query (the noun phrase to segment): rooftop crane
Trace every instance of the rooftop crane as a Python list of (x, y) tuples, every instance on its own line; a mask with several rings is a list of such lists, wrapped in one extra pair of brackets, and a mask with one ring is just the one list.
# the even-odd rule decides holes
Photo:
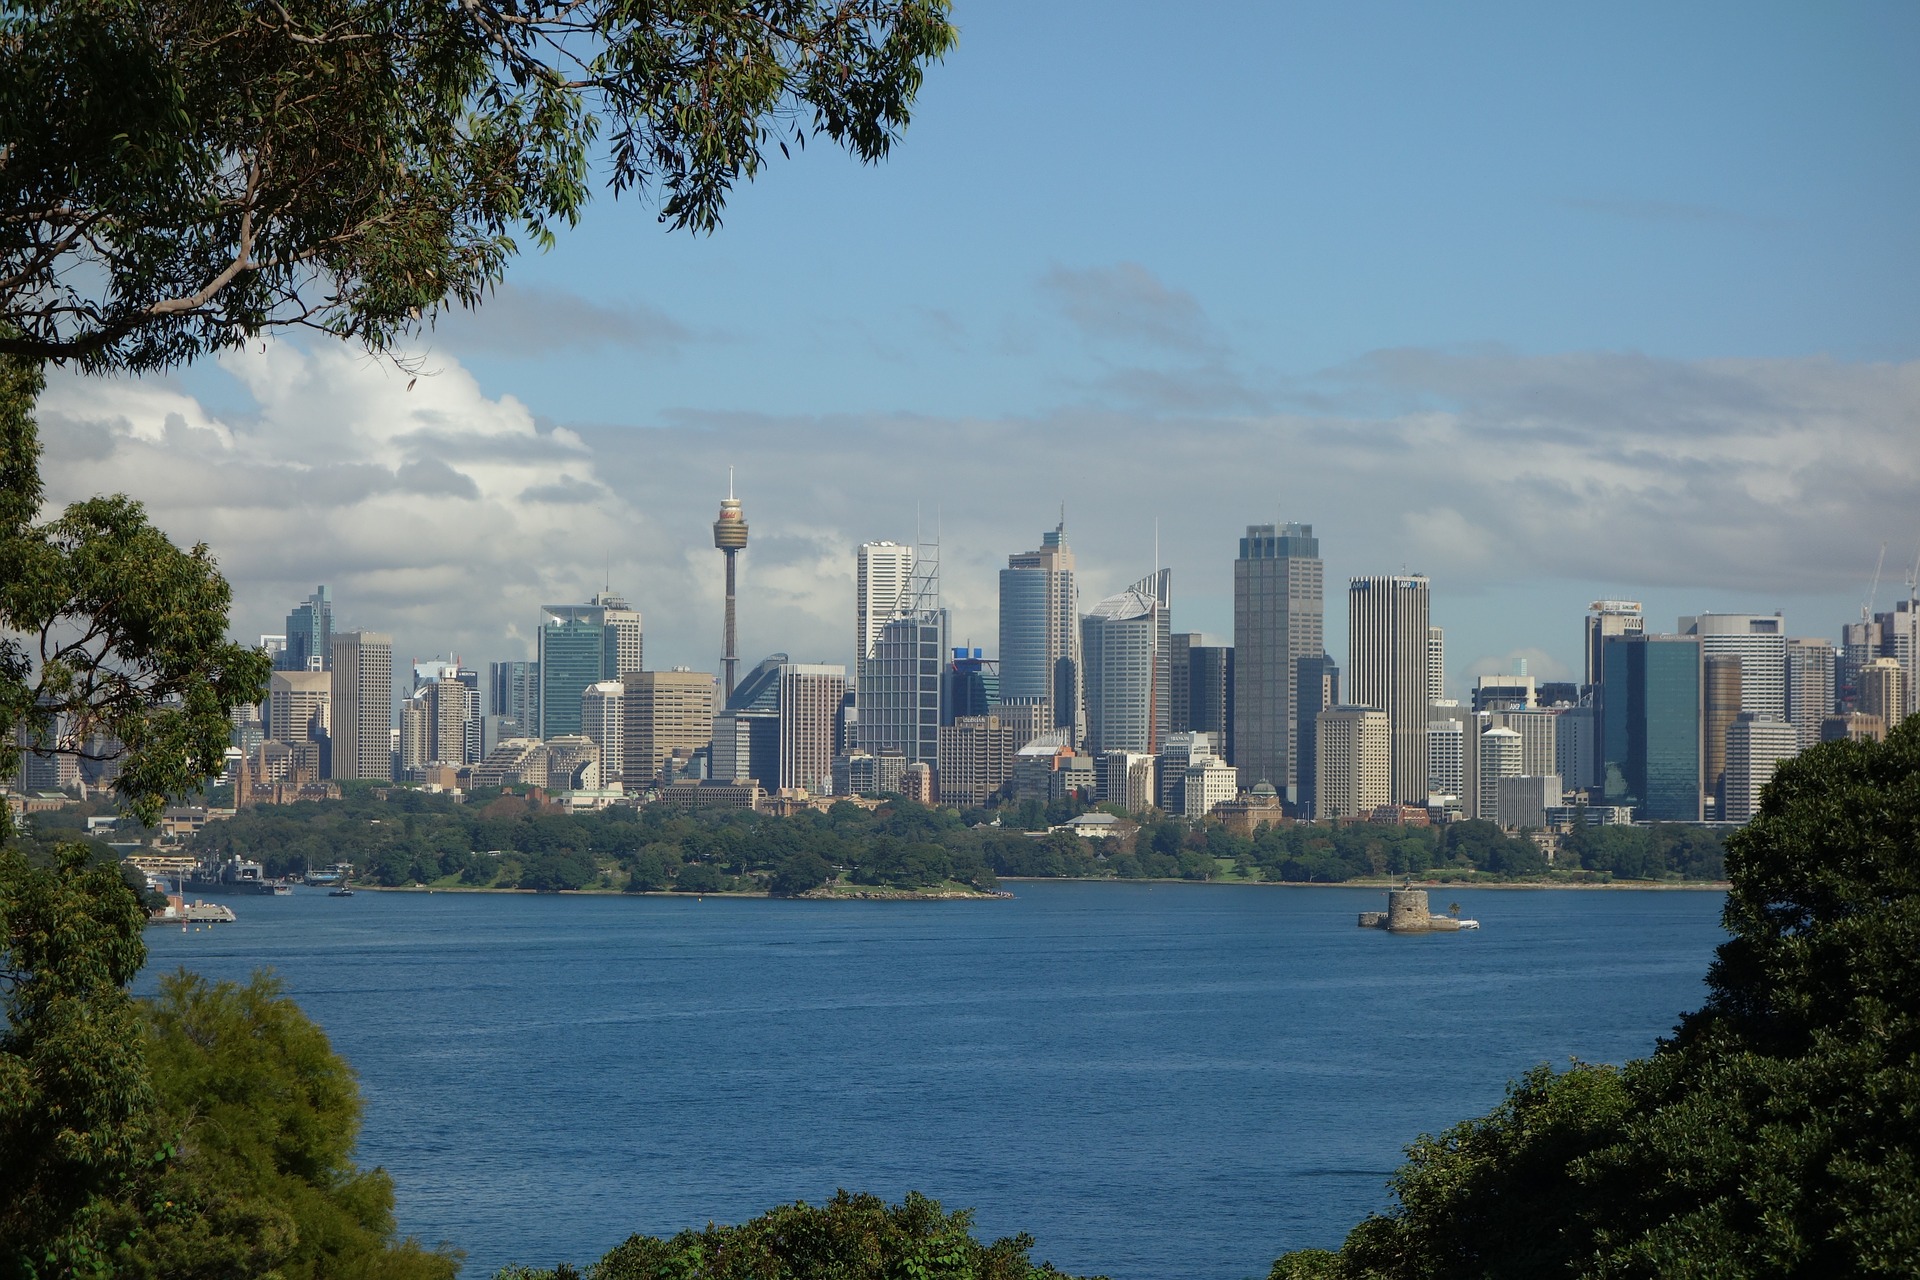
[(1872, 608), (1878, 585), (1884, 565), (1887, 543), (1883, 540), (1867, 597), (1861, 612), (1861, 622), (1872, 623)]

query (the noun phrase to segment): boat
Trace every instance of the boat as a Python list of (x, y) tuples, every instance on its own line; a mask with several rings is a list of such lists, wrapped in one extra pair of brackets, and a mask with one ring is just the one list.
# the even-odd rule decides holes
[(328, 896), (337, 898), (353, 896), (354, 892), (351, 888), (343, 886), (329, 891)]
[(150, 913), (147, 924), (181, 924), (183, 929), (190, 925), (224, 923), (233, 922), (236, 918), (234, 912), (224, 904), (210, 903), (197, 900), (191, 903), (185, 903), (179, 895), (168, 895), (168, 906)]
[(292, 896), (293, 890), (291, 883), (284, 881), (272, 882), (271, 891), (273, 896)]

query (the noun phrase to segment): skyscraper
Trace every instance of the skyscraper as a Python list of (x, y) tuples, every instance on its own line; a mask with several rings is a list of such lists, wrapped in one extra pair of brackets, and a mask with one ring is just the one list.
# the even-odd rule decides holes
[(1585, 686), (1597, 685), (1602, 678), (1602, 647), (1606, 639), (1612, 636), (1645, 634), (1644, 608), (1640, 602), (1621, 600), (1599, 600), (1591, 603), (1584, 627)]
[(1427, 736), (1429, 715), (1427, 646), (1429, 637), (1430, 586), (1423, 574), (1354, 578), (1349, 583), (1349, 655), (1346, 696), (1350, 704), (1372, 707), (1387, 714), (1391, 741), (1390, 791), (1393, 803), (1425, 806), (1428, 797)]
[(1430, 626), (1427, 653), (1427, 673), (1428, 699), (1431, 704), (1445, 701), (1445, 673), (1444, 630), (1437, 626)]
[(1324, 653), (1324, 569), (1311, 524), (1248, 525), (1234, 565), (1234, 717), (1228, 758), (1248, 786), (1267, 781), (1289, 802), (1299, 803), (1299, 719), (1294, 700), (1298, 660)]
[(1200, 633), (1180, 633), (1172, 635), (1171, 660), (1171, 732), (1199, 731), (1213, 735), (1215, 750), (1224, 757), (1232, 737), (1234, 689), (1234, 649), (1222, 639)]
[(645, 787), (657, 781), (670, 758), (690, 759), (694, 752), (711, 745), (714, 724), (715, 682), (712, 674), (678, 669), (672, 671), (627, 673), (624, 677), (623, 780), (630, 787)]
[(913, 602), (914, 548), (889, 541), (861, 543), (856, 556), (855, 651), (856, 671), (858, 661), (870, 656), (881, 625)]
[(937, 765), (942, 712), (943, 656), (948, 651), (948, 616), (945, 608), (927, 607), (935, 597), (928, 596), (912, 610), (883, 624), (871, 656), (863, 662), (856, 693), (859, 746), (873, 755), (896, 752), (908, 761)]
[(1297, 659), (1293, 703), (1298, 724), (1296, 760), (1297, 799), (1296, 808), (1304, 816), (1317, 817), (1317, 717), (1320, 711), (1341, 705), (1339, 671), (1331, 656), (1324, 653)]
[(582, 734), (598, 746), (601, 785), (605, 787), (623, 780), (625, 772), (624, 744), (625, 740), (625, 683), (620, 680), (606, 680), (589, 685), (581, 696)]
[(1169, 598), (1171, 570), (1163, 568), (1120, 593), (1099, 602), (1081, 622), (1088, 751), (1096, 757), (1112, 751), (1156, 754), (1169, 731), (1172, 690)]
[(1740, 659), (1741, 710), (1754, 712), (1773, 721), (1787, 719), (1787, 640), (1782, 615), (1708, 614), (1679, 617), (1677, 633), (1700, 637), (1703, 657), (1731, 656)]
[(816, 795), (832, 794), (832, 764), (835, 754), (836, 723), (847, 684), (845, 667), (840, 665), (783, 663), (779, 672), (779, 790), (804, 789)]
[(368, 631), (351, 631), (332, 635), (330, 664), (331, 742), (332, 776), (336, 779), (392, 780), (391, 737), (393, 721), (392, 636)]
[(293, 609), (287, 617), (285, 644), (275, 655), (275, 668), (281, 670), (298, 671), (312, 669), (327, 669), (331, 660), (332, 612), (329, 588), (323, 583), (307, 600)]
[(1733, 654), (1703, 654), (1702, 665), (1702, 749), (1704, 793), (1717, 818), (1724, 799), (1727, 734), (1735, 720), (1742, 712), (1743, 694), (1743, 667), (1740, 658)]
[(604, 590), (583, 605), (543, 605), (544, 618), (539, 631), (539, 735), (542, 739), (581, 733), (580, 699), (587, 686), (604, 681), (617, 680), (644, 667), (642, 616), (620, 597)]
[(1316, 727), (1316, 783), (1315, 816), (1320, 819), (1353, 818), (1369, 815), (1374, 809), (1392, 802), (1390, 779), (1390, 730), (1386, 714), (1366, 706), (1338, 706), (1318, 712)]
[(1798, 733), (1790, 723), (1742, 711), (1728, 731), (1722, 821), (1747, 822), (1757, 813), (1761, 792), (1781, 762), (1793, 758), (1800, 749)]
[(1071, 730), (1075, 743), (1082, 737), (1080, 627), (1074, 556), (1066, 541), (1063, 522), (1043, 535), (1041, 547), (1032, 552), (1013, 554), (999, 576), (999, 658), (1000, 696), (1003, 701), (1039, 700), (1046, 708), (1046, 723)]
[(1603, 802), (1609, 805), (1634, 807), (1638, 820), (1699, 822), (1703, 812), (1703, 661), (1698, 637), (1641, 634), (1610, 636), (1602, 644), (1602, 676), (1598, 695)]

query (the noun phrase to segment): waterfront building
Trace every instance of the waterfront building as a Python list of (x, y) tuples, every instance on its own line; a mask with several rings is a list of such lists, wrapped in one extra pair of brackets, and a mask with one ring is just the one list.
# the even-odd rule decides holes
[(1816, 638), (1794, 638), (1787, 641), (1787, 719), (1793, 724), (1802, 750), (1819, 742), (1822, 722), (1836, 711), (1836, 677), (1838, 654), (1832, 642)]
[(885, 622), (909, 609), (913, 604), (915, 551), (913, 547), (888, 541), (861, 543), (856, 555), (855, 644), (856, 671), (858, 662), (872, 656), (874, 645)]
[(1699, 637), (1643, 635), (1610, 636), (1604, 643), (1599, 705), (1604, 803), (1634, 808), (1640, 821), (1702, 821), (1704, 787), (1703, 664)]
[(363, 630), (332, 634), (330, 663), (331, 745), (332, 777), (337, 780), (359, 779), (392, 780), (393, 766), (391, 743), (393, 720), (392, 636)]
[(712, 742), (716, 688), (713, 674), (674, 667), (671, 671), (635, 672), (623, 676), (622, 779), (629, 788), (647, 787), (658, 781), (671, 758), (691, 758), (694, 752), (708, 749)]
[(1171, 719), (1171, 641), (1169, 599), (1171, 570), (1163, 568), (1120, 593), (1100, 601), (1081, 622), (1088, 753), (1096, 756), (1111, 751), (1157, 753)]
[(1324, 569), (1317, 540), (1309, 523), (1248, 525), (1234, 565), (1234, 712), (1227, 758), (1251, 784), (1267, 780), (1289, 803), (1306, 799), (1300, 788), (1300, 714), (1295, 699), (1300, 660), (1324, 654)]
[(284, 644), (275, 656), (275, 669), (289, 671), (326, 670), (330, 667), (333, 630), (332, 606), (329, 588), (321, 583), (313, 595), (287, 615)]
[(999, 576), (999, 690), (1002, 700), (1038, 701), (1047, 708), (1045, 723), (1048, 728), (1068, 728), (1072, 742), (1082, 741), (1080, 625), (1074, 556), (1065, 537), (1063, 521), (1043, 536), (1041, 546), (1033, 552), (1013, 554)]
[(962, 715), (940, 729), (937, 769), (937, 787), (941, 803), (961, 807), (984, 807), (1001, 793), (1011, 780), (1016, 749), (1014, 728), (1003, 724), (997, 715)]
[(1722, 821), (1747, 823), (1758, 811), (1762, 789), (1771, 779), (1779, 764), (1794, 757), (1801, 750), (1797, 730), (1787, 721), (1764, 717), (1751, 712), (1742, 712), (1728, 730), (1726, 746), (1724, 800), (1721, 811)]
[(1425, 806), (1427, 797), (1427, 727), (1429, 719), (1426, 648), (1429, 636), (1430, 586), (1426, 576), (1402, 574), (1351, 579), (1348, 598), (1349, 644), (1346, 697), (1352, 705), (1370, 706), (1387, 714), (1391, 744), (1390, 803)]
[(846, 667), (835, 664), (786, 664), (779, 669), (778, 712), (778, 790), (786, 793), (801, 788), (815, 794), (832, 794), (832, 763), (835, 756), (836, 723), (847, 684)]
[(1342, 705), (1320, 711), (1316, 726), (1316, 820), (1363, 817), (1391, 801), (1391, 735), (1387, 713), (1366, 706)]

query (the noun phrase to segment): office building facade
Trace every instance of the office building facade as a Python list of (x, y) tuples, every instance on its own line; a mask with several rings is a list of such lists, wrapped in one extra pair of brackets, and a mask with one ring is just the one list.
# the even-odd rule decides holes
[(330, 653), (331, 749), (332, 777), (338, 780), (365, 779), (391, 781), (393, 773), (392, 745), (393, 709), (392, 638), (388, 634), (359, 630), (333, 634)]
[(922, 609), (888, 620), (881, 628), (872, 656), (863, 663), (856, 699), (859, 745), (873, 755), (895, 752), (911, 763), (937, 764), (942, 710), (943, 674), (948, 648), (948, 614), (944, 608)]
[(1081, 622), (1088, 752), (1095, 756), (1114, 751), (1154, 754), (1159, 750), (1171, 720), (1171, 634), (1169, 600), (1171, 569), (1162, 569), (1116, 595), (1100, 601)]
[(1602, 645), (1603, 662), (1598, 704), (1602, 747), (1602, 800), (1609, 806), (1632, 806), (1639, 821), (1702, 821), (1704, 788), (1703, 662), (1699, 637), (1643, 635), (1610, 636)]
[(539, 736), (544, 738), (581, 733), (580, 697), (588, 686), (603, 681), (615, 681), (644, 668), (642, 616), (617, 595), (601, 591), (585, 605), (546, 605), (538, 634), (540, 679)]
[(1290, 802), (1299, 803), (1299, 714), (1294, 700), (1299, 660), (1324, 654), (1324, 568), (1311, 524), (1248, 525), (1234, 564), (1234, 718), (1228, 758), (1249, 786), (1265, 780)]
[(888, 541), (862, 543), (856, 553), (855, 631), (855, 658), (857, 662), (871, 656), (880, 628), (886, 621), (911, 608), (913, 603), (915, 551), (913, 547)]
[(1369, 816), (1375, 808), (1391, 803), (1391, 736), (1388, 715), (1369, 706), (1342, 705), (1319, 712), (1316, 728), (1316, 795), (1315, 814), (1317, 819), (1348, 819)]
[(836, 727), (847, 686), (846, 667), (834, 664), (787, 664), (780, 667), (778, 790), (787, 791), (802, 789), (817, 795), (832, 794), (832, 767), (836, 752)]
[(297, 671), (330, 669), (333, 628), (333, 615), (329, 588), (323, 583), (307, 600), (293, 609), (287, 617), (285, 642), (275, 655), (275, 667), (280, 670)]
[(1794, 757), (1800, 750), (1798, 732), (1790, 722), (1761, 716), (1751, 712), (1742, 712), (1727, 732), (1724, 792), (1722, 819), (1729, 822), (1748, 822), (1758, 813), (1761, 793), (1780, 763)]
[(1348, 703), (1372, 707), (1387, 714), (1392, 745), (1390, 787), (1392, 803), (1424, 806), (1427, 798), (1427, 730), (1429, 718), (1427, 645), (1429, 637), (1430, 587), (1424, 575), (1393, 575), (1351, 579), (1348, 593), (1349, 657), (1345, 677)]
[(1047, 709), (1048, 726), (1068, 729), (1075, 744), (1083, 739), (1079, 606), (1074, 556), (1066, 540), (1063, 523), (1044, 535), (1038, 550), (1012, 555), (999, 576), (999, 690), (1002, 700), (1039, 700)]

